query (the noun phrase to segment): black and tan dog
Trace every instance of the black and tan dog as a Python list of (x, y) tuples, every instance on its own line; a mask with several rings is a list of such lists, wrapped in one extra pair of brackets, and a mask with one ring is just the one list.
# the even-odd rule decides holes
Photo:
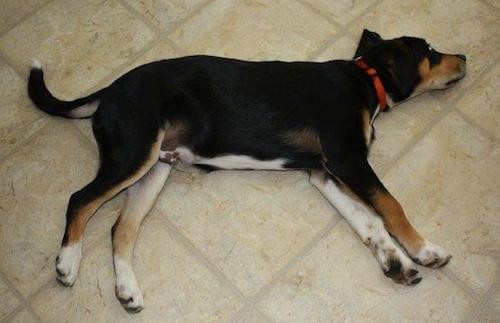
[(86, 223), (101, 205), (121, 191), (127, 189), (127, 199), (123, 210), (112, 231), (117, 296), (127, 310), (134, 312), (143, 309), (143, 298), (132, 269), (132, 255), (140, 224), (152, 206), (169, 175), (173, 163), (178, 162), (214, 169), (307, 170), (311, 172), (310, 182), (335, 206), (374, 254), (386, 275), (398, 283), (413, 285), (422, 280), (414, 263), (435, 268), (445, 265), (451, 257), (444, 249), (424, 239), (410, 224), (401, 206), (379, 180), (367, 161), (368, 151), (373, 138), (373, 122), (379, 112), (388, 109), (391, 102), (398, 102), (430, 90), (445, 89), (465, 76), (466, 56), (438, 53), (423, 39), (408, 37), (384, 40), (376, 33), (364, 30), (354, 60), (337, 60), (320, 63), (308, 62), (253, 62), (206, 56), (196, 56), (158, 61), (138, 67), (119, 78), (109, 86), (87, 97), (68, 102), (58, 100), (46, 89), (40, 64), (34, 64), (29, 77), (29, 96), (37, 107), (50, 114), (70, 118), (92, 117), (93, 131), (100, 150), (100, 167), (94, 180), (70, 197), (66, 216), (67, 222), (61, 250), (56, 260), (57, 280), (70, 287), (75, 281), (81, 258), (82, 239)]

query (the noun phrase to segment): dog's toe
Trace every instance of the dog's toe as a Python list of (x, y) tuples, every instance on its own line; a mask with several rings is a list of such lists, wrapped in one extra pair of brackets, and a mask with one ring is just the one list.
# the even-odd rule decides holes
[(421, 276), (417, 269), (411, 268), (404, 268), (399, 260), (390, 260), (388, 266), (387, 270), (384, 270), (384, 274), (398, 284), (402, 284), (410, 286), (418, 284), (422, 280)]
[(452, 257), (445, 249), (428, 241), (427, 240), (421, 250), (417, 254), (417, 255), (413, 257), (414, 262), (421, 265), (432, 268), (439, 268), (444, 266), (449, 263)]
[(131, 288), (130, 286), (122, 285), (117, 285), (115, 291), (117, 297), (120, 302), (125, 310), (130, 313), (136, 313), (140, 312), (144, 308), (144, 304), (143, 297), (141, 291), (137, 288)]

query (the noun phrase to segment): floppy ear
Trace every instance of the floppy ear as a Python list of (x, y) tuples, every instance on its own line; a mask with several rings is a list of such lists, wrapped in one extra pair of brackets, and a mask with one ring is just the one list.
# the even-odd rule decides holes
[(370, 31), (366, 29), (364, 29), (360, 40), (354, 57), (355, 58), (365, 55), (369, 49), (370, 49), (376, 45), (383, 41), (383, 40), (379, 34), (375, 32)]
[(391, 76), (394, 88), (393, 94), (393, 98), (395, 101), (399, 101), (408, 97), (416, 85), (418, 79), (417, 64), (415, 57), (407, 51), (402, 50), (400, 54), (395, 53), (389, 58), (385, 60), (385, 67)]

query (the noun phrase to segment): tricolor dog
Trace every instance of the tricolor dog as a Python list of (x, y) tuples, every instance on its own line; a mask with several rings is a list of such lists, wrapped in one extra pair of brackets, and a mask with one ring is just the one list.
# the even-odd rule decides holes
[(30, 72), (28, 88), (29, 96), (36, 106), (49, 114), (69, 118), (92, 118), (93, 131), (100, 151), (100, 167), (94, 180), (71, 196), (66, 213), (66, 228), (56, 263), (57, 279), (66, 286), (73, 285), (77, 276), (82, 253), (82, 240), (87, 221), (102, 204), (127, 189), (127, 200), (120, 216), (112, 229), (113, 257), (116, 276), (116, 295), (127, 311), (138, 312), (144, 307), (143, 297), (132, 269), (132, 256), (140, 224), (151, 208), (168, 177), (174, 163), (192, 164), (207, 169), (304, 170), (311, 172), (310, 181), (346, 219), (375, 256), (385, 275), (399, 284), (414, 285), (422, 280), (415, 264), (436, 268), (446, 265), (452, 256), (446, 250), (422, 237), (407, 219), (402, 207), (383, 185), (366, 160), (374, 135), (373, 123), (380, 111), (387, 111), (390, 105), (427, 91), (446, 89), (466, 75), (466, 59), (464, 55), (446, 54), (436, 51), (423, 39), (411, 37), (384, 40), (376, 33), (364, 29), (354, 60), (336, 60), (324, 62), (288, 62), (274, 61), (254, 62), (207, 56), (195, 56), (157, 61), (136, 68), (122, 76), (109, 86), (86, 97), (67, 102), (56, 99), (45, 86), (41, 66), (35, 63)]

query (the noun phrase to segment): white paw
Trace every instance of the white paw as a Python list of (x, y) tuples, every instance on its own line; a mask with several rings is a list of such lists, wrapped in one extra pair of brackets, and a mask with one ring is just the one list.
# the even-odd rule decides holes
[(126, 310), (131, 313), (137, 313), (141, 311), (144, 307), (144, 303), (143, 296), (140, 290), (131, 267), (129, 264), (119, 258), (115, 258), (114, 261), (116, 276), (116, 283), (115, 292), (118, 299), (124, 308)]
[(56, 259), (56, 277), (59, 282), (66, 286), (72, 286), (74, 283), (77, 277), (82, 254), (81, 249), (81, 242), (70, 245), (61, 247), (58, 255)]
[(452, 257), (445, 249), (426, 240), (424, 245), (422, 249), (418, 252), (414, 258), (415, 261), (420, 264), (428, 267), (437, 268), (441, 267), (445, 265), (449, 262)]

